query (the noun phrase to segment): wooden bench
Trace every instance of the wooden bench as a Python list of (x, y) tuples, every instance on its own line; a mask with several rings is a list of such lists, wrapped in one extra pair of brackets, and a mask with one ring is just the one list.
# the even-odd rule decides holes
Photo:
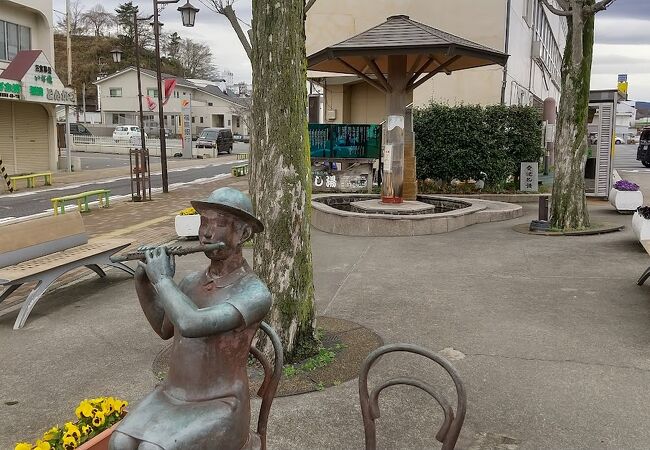
[(53, 282), (68, 271), (84, 266), (92, 270), (101, 277), (107, 276), (99, 265), (106, 265), (118, 268), (134, 276), (134, 270), (122, 263), (109, 261), (110, 256), (129, 246), (131, 241), (120, 239), (88, 239), (80, 213), (75, 211), (71, 214), (45, 217), (7, 225), (0, 226), (0, 286), (6, 286), (0, 295), (1, 303), (23, 284), (37, 282), (23, 304), (14, 325), (14, 329), (22, 328), (35, 305)]
[(11, 182), (12, 188), (16, 191), (16, 180), (27, 180), (27, 188), (31, 188), (35, 187), (35, 178), (42, 177), (45, 185), (51, 185), (52, 181), (52, 172), (43, 172), (41, 173), (34, 173), (25, 175), (9, 176)]
[(90, 210), (88, 202), (90, 197), (97, 196), (99, 206), (107, 208), (109, 207), (109, 202), (110, 190), (104, 189), (94, 190), (66, 196), (54, 198), (51, 199), (54, 215), (63, 214), (65, 213), (65, 205), (66, 201), (76, 200), (79, 212), (86, 212)]
[(232, 175), (236, 177), (243, 176), (247, 175), (249, 172), (249, 166), (250, 165), (246, 164), (244, 165), (240, 165), (232, 167), (231, 172)]
[(248, 160), (249, 158), (249, 154), (247, 153), (240, 153), (236, 154), (236, 159), (239, 160)]

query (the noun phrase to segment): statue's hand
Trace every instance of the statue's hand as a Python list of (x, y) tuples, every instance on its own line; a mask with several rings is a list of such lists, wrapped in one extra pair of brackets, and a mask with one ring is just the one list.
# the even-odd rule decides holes
[(164, 247), (156, 247), (156, 248), (145, 251), (146, 264), (139, 262), (138, 266), (144, 269), (151, 283), (156, 284), (165, 278), (173, 278), (175, 271), (175, 267), (174, 256), (167, 253), (167, 249)]

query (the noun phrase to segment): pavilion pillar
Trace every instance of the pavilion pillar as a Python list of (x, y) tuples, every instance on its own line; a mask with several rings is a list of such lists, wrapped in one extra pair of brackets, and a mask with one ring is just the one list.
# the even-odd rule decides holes
[[(415, 145), (413, 129), (413, 120), (412, 109), (405, 111), (404, 149), (404, 170), (403, 193), (404, 200), (409, 201), (415, 201), (417, 197), (416, 159), (415, 154)], [(411, 89), (406, 95), (406, 105), (411, 104), (413, 100), (413, 92)]]
[(383, 172), (382, 193), (382, 203), (401, 203), (403, 199), (404, 174), (405, 112), (407, 97), (406, 87), (408, 80), (406, 55), (389, 55), (387, 80), (392, 90), (386, 94), (386, 105), (387, 117)]

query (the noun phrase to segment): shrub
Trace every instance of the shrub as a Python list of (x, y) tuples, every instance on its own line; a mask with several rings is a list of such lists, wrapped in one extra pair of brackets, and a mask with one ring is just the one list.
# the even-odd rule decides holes
[(480, 172), (485, 172), (487, 176), (486, 184), (492, 186), (503, 186), (511, 174), (517, 179), (519, 174), (519, 163), (527, 161), (538, 161), (542, 155), (541, 140), (541, 119), (538, 111), (532, 107), (524, 106), (481, 106), (473, 105), (451, 106), (432, 103), (426, 107), (414, 110), (414, 128), (416, 144), (417, 170), (418, 179), (438, 179), (448, 182), (455, 178), (462, 180), (471, 178), (478, 179)]

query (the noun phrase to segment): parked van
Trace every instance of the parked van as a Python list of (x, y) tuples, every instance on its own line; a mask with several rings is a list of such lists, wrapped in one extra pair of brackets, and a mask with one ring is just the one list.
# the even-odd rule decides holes
[(232, 152), (234, 139), (231, 129), (227, 128), (204, 128), (201, 132), (196, 142), (196, 148), (205, 148), (216, 149), (218, 153), (226, 153), (230, 154)]
[(637, 160), (641, 161), (645, 167), (650, 167), (650, 127), (645, 127), (642, 131), (640, 135), (639, 145), (637, 151)]

